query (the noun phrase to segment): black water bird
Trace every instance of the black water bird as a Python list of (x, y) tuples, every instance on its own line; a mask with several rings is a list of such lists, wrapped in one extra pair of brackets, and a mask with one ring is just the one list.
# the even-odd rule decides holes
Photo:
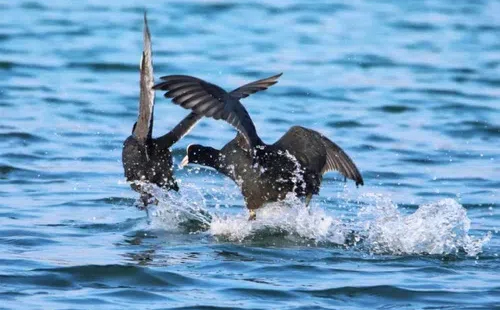
[(357, 185), (363, 185), (363, 179), (355, 164), (340, 147), (317, 131), (298, 126), (294, 126), (274, 144), (267, 145), (261, 140), (247, 111), (238, 99), (245, 97), (244, 93), (234, 96), (235, 91), (228, 93), (218, 86), (191, 76), (173, 75), (162, 77), (163, 82), (155, 85), (153, 89), (166, 90), (165, 97), (172, 98), (173, 102), (200, 115), (226, 121), (238, 130), (237, 136), (220, 150), (200, 145), (190, 145), (187, 149), (187, 154), (182, 164), (194, 163), (211, 167), (231, 178), (239, 185), (250, 213), (250, 219), (255, 219), (255, 210), (266, 203), (284, 199), (288, 193), (292, 192), (301, 197), (305, 196), (307, 206), (314, 193), (318, 195), (323, 174), (329, 171), (336, 170), (346, 178), (354, 180)]
[[(133, 189), (141, 193), (141, 200), (146, 208), (151, 196), (143, 186), (143, 184), (152, 183), (164, 189), (178, 191), (179, 187), (173, 175), (173, 165), (171, 152), (169, 148), (189, 132), (204, 115), (192, 112), (188, 115), (168, 133), (158, 138), (152, 138), (153, 122), (153, 116), (155, 96), (153, 88), (154, 83), (152, 61), (151, 38), (145, 14), (144, 19), (144, 45), (140, 70), (140, 91), (139, 114), (138, 118), (132, 129), (132, 135), (125, 140), (122, 153), (122, 160), (126, 179), (130, 182)], [(253, 93), (263, 90), (276, 83), (280, 75), (256, 81), (242, 86), (230, 93), (236, 98), (244, 98)]]
[(145, 13), (144, 18), (144, 29), (143, 31), (144, 43), (140, 68), (140, 90), (139, 113), (138, 118), (133, 127), (131, 135), (124, 142), (122, 153), (122, 160), (126, 179), (130, 182), (133, 189), (141, 193), (141, 198), (145, 206), (147, 206), (150, 195), (144, 191), (141, 184), (150, 183), (155, 184), (160, 187), (166, 189), (178, 190), (179, 189), (173, 175), (172, 164), (172, 156), (169, 148), (190, 131), (201, 118), (203, 116), (193, 113), (191, 113), (187, 116), (167, 134), (157, 138), (152, 138), (155, 95), (152, 88), (154, 84), (152, 60), (151, 37)]

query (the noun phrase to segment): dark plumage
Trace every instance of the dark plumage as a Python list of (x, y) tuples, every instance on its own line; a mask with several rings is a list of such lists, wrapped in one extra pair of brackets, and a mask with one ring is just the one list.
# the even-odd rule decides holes
[[(143, 190), (137, 181), (151, 183), (168, 190), (179, 190), (178, 186), (173, 175), (172, 162), (172, 156), (169, 148), (189, 132), (203, 116), (198, 113), (192, 112), (187, 116), (167, 134), (157, 138), (152, 138), (154, 102), (155, 96), (153, 88), (154, 84), (152, 62), (151, 39), (146, 17), (144, 15), (144, 45), (140, 71), (140, 93), (139, 114), (137, 122), (133, 125), (132, 134), (125, 140), (122, 153), (122, 160), (126, 179), (130, 182), (133, 189), (141, 193), (141, 199), (146, 207), (151, 196)], [(237, 88), (232, 93), (235, 98), (244, 98), (251, 94), (265, 89), (274, 84), (280, 75), (256, 81)], [(188, 84), (181, 84), (188, 87)]]
[(142, 181), (152, 183), (166, 189), (178, 190), (178, 186), (174, 178), (172, 168), (172, 157), (169, 148), (190, 131), (201, 118), (202, 116), (192, 113), (187, 116), (172, 130), (168, 133), (158, 138), (152, 138), (154, 102), (155, 98), (153, 87), (154, 83), (152, 61), (151, 38), (147, 22), (146, 15), (144, 15), (144, 44), (140, 69), (140, 91), (139, 114), (138, 118), (132, 129), (132, 135), (125, 140), (122, 153), (122, 160), (124, 169), (124, 173), (127, 181), (132, 182), (131, 187), (140, 193), (145, 207), (147, 204), (150, 196), (142, 190), (140, 186), (136, 181)]
[(238, 130), (238, 135), (220, 150), (199, 145), (189, 145), (184, 163), (195, 163), (211, 167), (228, 176), (240, 186), (247, 206), (251, 212), (251, 218), (255, 217), (253, 210), (261, 207), (264, 203), (281, 200), (291, 191), (300, 196), (306, 196), (306, 205), (314, 194), (318, 194), (323, 174), (333, 170), (339, 171), (344, 177), (354, 180), (357, 185), (363, 185), (363, 179), (354, 163), (340, 147), (316, 131), (295, 125), (274, 144), (268, 145), (261, 140), (249, 115), (237, 96), (232, 95), (235, 91), (228, 93), (219, 87), (200, 79), (188, 76), (166, 76), (161, 78), (164, 82), (155, 85), (154, 89), (166, 90), (165, 97), (172, 98), (174, 103), (203, 116), (224, 120), (233, 126)]

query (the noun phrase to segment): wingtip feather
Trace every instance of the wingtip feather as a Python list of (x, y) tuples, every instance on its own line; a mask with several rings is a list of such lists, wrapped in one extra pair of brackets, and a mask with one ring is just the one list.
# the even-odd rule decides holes
[(151, 50), (151, 36), (148, 24), (147, 14), (145, 10), (144, 13), (143, 22), (144, 24), (143, 28), (144, 46), (144, 50)]

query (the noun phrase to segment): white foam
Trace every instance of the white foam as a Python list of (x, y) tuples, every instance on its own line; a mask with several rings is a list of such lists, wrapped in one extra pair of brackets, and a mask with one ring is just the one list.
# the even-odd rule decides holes
[(206, 202), (203, 193), (194, 186), (187, 184), (183, 184), (183, 195), (171, 191), (167, 192), (154, 185), (150, 185), (147, 189), (148, 193), (154, 196), (158, 202), (156, 206), (148, 205), (149, 213), (150, 225), (154, 228), (172, 231), (180, 231), (185, 229), (184, 224), (191, 221), (201, 229), (210, 225), (210, 213), (205, 209)]
[(193, 184), (183, 184), (181, 194), (163, 191), (157, 187), (151, 186), (148, 191), (159, 201), (158, 205), (150, 210), (150, 223), (155, 228), (169, 230), (185, 231), (187, 222), (195, 223), (195, 228), (189, 232), (204, 231), (215, 238), (233, 242), (246, 242), (275, 236), (294, 242), (312, 241), (318, 245), (325, 244), (345, 244), (347, 239), (353, 237), (352, 230), (356, 241), (361, 238), (361, 248), (365, 248), (375, 254), (412, 255), (423, 255), (427, 254), (444, 255), (464, 252), (470, 256), (475, 256), (482, 251), (483, 246), (491, 239), (491, 233), (481, 237), (474, 237), (469, 234), (471, 223), (465, 208), (453, 199), (445, 199), (421, 206), (414, 212), (409, 215), (406, 209), (402, 211), (387, 197), (375, 194), (368, 194), (361, 197), (368, 203), (361, 209), (356, 218), (343, 221), (328, 213), (328, 211), (313, 203), (308, 209), (302, 201), (290, 193), (284, 201), (268, 204), (257, 211), (257, 220), (248, 221), (249, 214), (243, 207), (238, 214), (228, 213), (228, 209), (207, 207), (206, 196), (211, 193), (201, 191)]
[(344, 244), (348, 232), (342, 222), (327, 214), (323, 209), (312, 206), (306, 209), (304, 202), (290, 194), (284, 201), (275, 203), (268, 204), (263, 208), (257, 210), (257, 219), (254, 221), (248, 221), (248, 213), (244, 213), (234, 216), (222, 215), (214, 215), (209, 232), (214, 236), (224, 237), (227, 240), (240, 242), (249, 239), (263, 232), (270, 233), (283, 233), (288, 236), (292, 235), (311, 240), (317, 243), (322, 242), (326, 242), (340, 244)]
[(456, 254), (463, 249), (468, 256), (474, 256), (482, 251), (482, 246), (490, 240), (491, 236), (487, 235), (481, 238), (469, 236), (470, 220), (467, 216), (466, 209), (456, 201), (452, 199), (444, 199), (437, 202), (420, 206), (413, 214), (406, 215), (401, 213), (396, 205), (386, 198), (380, 196), (372, 195), (375, 203), (364, 208), (359, 212), (359, 218), (365, 226), (366, 243), (374, 253), (387, 253), (399, 255), (412, 254)]

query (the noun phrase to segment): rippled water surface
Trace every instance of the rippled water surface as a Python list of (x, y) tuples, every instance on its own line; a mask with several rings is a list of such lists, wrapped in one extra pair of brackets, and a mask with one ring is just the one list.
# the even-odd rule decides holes
[[(500, 2), (496, 1), (278, 1), (210, 1), (178, 2), (156, 1), (146, 5), (139, 1), (33, 1), (1, 1), (0, 43), (0, 309), (476, 309), (500, 309), (499, 207), (500, 163)], [(120, 157), (122, 142), (129, 134), (138, 110), (138, 67), (142, 45), (142, 12), (147, 7), (153, 41), (155, 75), (192, 74), (229, 88), (283, 71), (279, 84), (244, 101), (263, 139), (271, 144), (295, 123), (318, 130), (339, 144), (351, 155), (364, 176), (366, 186), (357, 188), (334, 173), (327, 174), (320, 195), (313, 198), (311, 211), (293, 197), (258, 211), (258, 221), (250, 222), (237, 186), (216, 172), (193, 166), (175, 172), (182, 185), (179, 194), (151, 189), (160, 202), (148, 215), (134, 207), (137, 197), (124, 180)], [(175, 160), (178, 164), (190, 142), (220, 147), (235, 136), (234, 130), (221, 121), (203, 120), (192, 133), (173, 147)], [(167, 133), (187, 112), (157, 95), (154, 135)]]

